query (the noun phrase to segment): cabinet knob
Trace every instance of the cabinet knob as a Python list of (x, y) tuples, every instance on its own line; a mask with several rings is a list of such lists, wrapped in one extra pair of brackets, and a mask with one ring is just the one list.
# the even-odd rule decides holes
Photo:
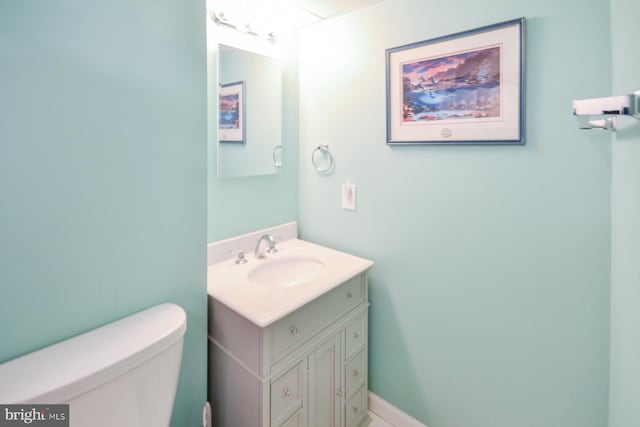
[(342, 397), (342, 391), (339, 389), (336, 390), (336, 394), (338, 397)]
[(359, 336), (358, 332), (353, 332), (353, 339), (355, 340), (359, 338)]
[(294, 335), (297, 334), (298, 330), (296, 326), (294, 325), (295, 326), (291, 326), (290, 331), (290, 335)]
[(283, 391), (283, 394), (285, 398), (286, 398), (290, 397), (291, 393), (289, 389), (287, 388), (286, 387)]
[(346, 296), (348, 297), (346, 298), (351, 298), (353, 295), (351, 291), (347, 291)]
[(352, 371), (352, 375), (355, 377), (359, 376), (359, 371), (355, 369)]
[(353, 413), (356, 414), (359, 412), (359, 408), (355, 406), (353, 406), (352, 409)]

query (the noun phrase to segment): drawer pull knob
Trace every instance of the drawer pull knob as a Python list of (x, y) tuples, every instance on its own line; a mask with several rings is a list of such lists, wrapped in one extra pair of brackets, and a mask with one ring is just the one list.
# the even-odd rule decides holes
[(289, 389), (287, 388), (286, 387), (283, 391), (283, 394), (285, 398), (286, 398), (290, 397), (291, 393)]
[(356, 340), (360, 337), (359, 336), (358, 332), (354, 332), (353, 335), (353, 339)]
[(336, 390), (336, 394), (338, 397), (342, 397), (342, 391), (339, 389)]
[(359, 408), (355, 406), (353, 406), (352, 409), (353, 413), (356, 414), (359, 412)]
[(348, 299), (349, 298), (352, 298), (353, 295), (351, 291), (347, 291), (346, 295)]
[(297, 334), (298, 330), (296, 326), (291, 326), (290, 331), (290, 335), (294, 335)]
[(355, 369), (352, 371), (352, 375), (355, 377), (359, 376), (359, 374), (358, 370)]

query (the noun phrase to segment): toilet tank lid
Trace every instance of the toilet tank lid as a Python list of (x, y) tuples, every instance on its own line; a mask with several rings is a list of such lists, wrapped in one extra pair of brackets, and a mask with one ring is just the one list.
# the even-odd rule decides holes
[(160, 353), (182, 338), (186, 330), (186, 314), (180, 306), (168, 302), (150, 308), (74, 337), (22, 356), (0, 365), (0, 402), (4, 404), (19, 403), (59, 403), (64, 402), (90, 389), (109, 381)]

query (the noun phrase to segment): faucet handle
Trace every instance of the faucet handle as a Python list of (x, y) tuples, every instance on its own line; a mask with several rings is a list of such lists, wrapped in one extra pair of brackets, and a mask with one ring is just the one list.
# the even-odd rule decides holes
[(270, 241), (269, 239), (269, 246), (266, 252), (272, 254), (278, 252), (278, 250), (276, 247), (276, 241), (275, 239), (271, 239)]
[(229, 252), (232, 254), (233, 254), (237, 253), (238, 255), (237, 259), (235, 260), (235, 264), (246, 264), (248, 261), (245, 256), (244, 251), (241, 249), (236, 249)]

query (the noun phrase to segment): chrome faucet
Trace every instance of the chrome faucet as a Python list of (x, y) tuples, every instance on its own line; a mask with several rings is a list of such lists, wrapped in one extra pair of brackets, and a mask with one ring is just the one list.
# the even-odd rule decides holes
[(274, 253), (278, 251), (275, 247), (276, 242), (272, 235), (268, 234), (264, 234), (266, 235), (261, 236), (257, 243), (254, 253), (255, 258), (263, 258), (265, 255), (264, 245), (262, 245), (262, 241), (267, 241), (268, 245), (267, 253)]

